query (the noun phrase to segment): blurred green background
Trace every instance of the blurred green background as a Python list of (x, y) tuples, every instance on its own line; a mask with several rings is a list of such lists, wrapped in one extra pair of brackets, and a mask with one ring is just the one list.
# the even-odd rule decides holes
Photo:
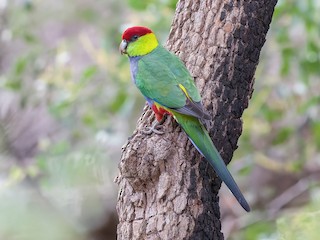
[[(145, 102), (131, 82), (127, 59), (117, 53), (122, 31), (131, 24), (148, 26), (154, 30), (163, 44), (166, 40), (174, 12), (176, 0), (121, 1), (113, 0), (79, 0), (75, 1), (31, 0), (0, 0), (0, 240), (29, 240), (115, 239), (117, 186), (113, 181), (116, 175), (122, 145), (131, 134)], [(316, 0), (279, 0), (256, 73), (255, 91), (249, 106), (243, 115), (244, 130), (230, 168), (252, 206), (253, 210), (250, 214), (244, 213), (224, 187), (220, 194), (223, 232), (228, 239), (317, 239), (320, 214), (320, 107), (320, 2)]]

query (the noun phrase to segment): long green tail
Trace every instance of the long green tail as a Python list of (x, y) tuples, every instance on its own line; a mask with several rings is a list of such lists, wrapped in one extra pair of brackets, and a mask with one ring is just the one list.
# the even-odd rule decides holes
[(226, 184), (237, 200), (244, 209), (249, 212), (250, 211), (250, 207), (232, 176), (228, 170), (224, 162), (216, 148), (213, 143), (208, 133), (204, 127), (197, 118), (190, 116), (183, 115), (176, 112), (174, 114), (176, 120), (187, 134), (189, 138), (200, 153), (207, 159), (214, 169), (222, 181)]

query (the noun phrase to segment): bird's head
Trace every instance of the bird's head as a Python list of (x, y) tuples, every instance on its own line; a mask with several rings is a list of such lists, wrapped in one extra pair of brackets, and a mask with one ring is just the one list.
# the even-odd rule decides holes
[(122, 39), (121, 43), (119, 47), (119, 52), (120, 50), (121, 54), (126, 54), (131, 57), (138, 56), (142, 56), (148, 54), (158, 46), (158, 42), (153, 32), (148, 28), (140, 26), (134, 26), (136, 27), (131, 27), (127, 29), (123, 32)]

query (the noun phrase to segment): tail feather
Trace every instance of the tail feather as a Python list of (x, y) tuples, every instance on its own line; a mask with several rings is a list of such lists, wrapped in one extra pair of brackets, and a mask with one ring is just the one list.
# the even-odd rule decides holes
[(239, 203), (246, 211), (250, 212), (250, 207), (232, 176), (228, 170), (225, 164), (218, 151), (214, 145), (208, 133), (204, 127), (197, 118), (190, 116), (183, 115), (179, 113), (174, 113), (174, 117), (181, 126), (186, 133), (193, 144), (202, 155), (206, 158), (222, 181), (226, 184), (235, 197)]

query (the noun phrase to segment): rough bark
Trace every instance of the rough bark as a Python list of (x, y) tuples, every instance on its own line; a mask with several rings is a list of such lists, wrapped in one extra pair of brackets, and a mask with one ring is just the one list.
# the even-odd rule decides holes
[[(164, 124), (165, 135), (142, 135), (140, 130), (156, 121), (151, 111), (147, 106), (138, 122), (136, 131), (123, 148), (123, 152), (119, 166), (120, 171), (117, 181), (120, 188), (117, 207), (119, 222), (117, 234), (119, 239), (224, 239), (221, 230), (220, 215), (217, 194), (221, 183), (208, 164), (195, 149), (177, 124), (169, 116)], [(254, 74), (262, 47), (270, 24), (276, 0), (243, 0), (237, 1), (215, 0), (181, 0), (177, 5), (176, 12), (167, 44), (167, 48), (177, 54), (182, 59), (193, 76), (202, 95), (205, 108), (212, 114), (213, 120), (208, 128), (211, 136), (226, 163), (230, 162), (234, 151), (237, 147), (237, 142), (242, 130), (241, 116), (246, 107), (253, 91)]]

